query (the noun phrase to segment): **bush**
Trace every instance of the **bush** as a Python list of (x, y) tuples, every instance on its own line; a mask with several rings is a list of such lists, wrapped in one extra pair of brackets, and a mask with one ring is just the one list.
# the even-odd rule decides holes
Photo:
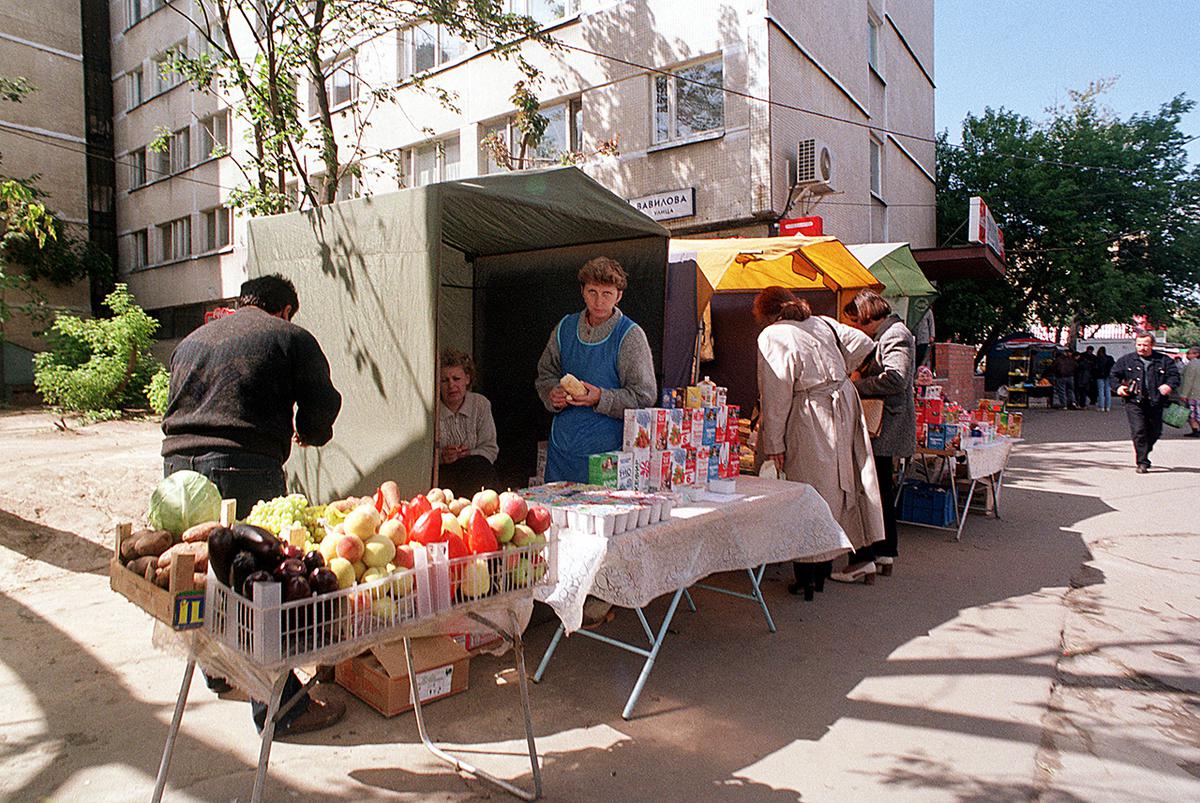
[(112, 318), (83, 320), (73, 315), (59, 314), (47, 337), (49, 351), (34, 356), (35, 384), (46, 403), (94, 418), (111, 418), (120, 410), (143, 405), (151, 378), (163, 367), (149, 352), (158, 323), (138, 306), (124, 284), (118, 284), (115, 290), (107, 296), (104, 303), (113, 314)]
[(152, 410), (160, 416), (165, 415), (168, 402), (170, 374), (165, 368), (160, 367), (151, 380), (146, 389), (146, 397)]

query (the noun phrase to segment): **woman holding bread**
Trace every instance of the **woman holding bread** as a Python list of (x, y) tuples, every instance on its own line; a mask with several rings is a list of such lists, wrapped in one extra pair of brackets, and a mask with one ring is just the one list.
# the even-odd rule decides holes
[(627, 286), (627, 276), (621, 265), (611, 258), (597, 257), (585, 263), (578, 276), (586, 309), (567, 315), (555, 326), (539, 361), (536, 389), (547, 409), (555, 414), (549, 438), (545, 480), (587, 482), (589, 454), (618, 450), (622, 443), (624, 411), (653, 405), (657, 390), (652, 356), (645, 332), (616, 307)]

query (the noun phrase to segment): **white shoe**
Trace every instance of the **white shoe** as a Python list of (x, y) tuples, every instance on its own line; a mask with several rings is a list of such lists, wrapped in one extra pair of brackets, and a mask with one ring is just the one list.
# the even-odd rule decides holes
[(867, 584), (873, 584), (875, 579), (876, 569), (876, 564), (873, 562), (867, 562), (845, 567), (846, 568), (841, 571), (831, 573), (830, 579), (834, 581), (846, 583), (852, 583), (861, 581)]

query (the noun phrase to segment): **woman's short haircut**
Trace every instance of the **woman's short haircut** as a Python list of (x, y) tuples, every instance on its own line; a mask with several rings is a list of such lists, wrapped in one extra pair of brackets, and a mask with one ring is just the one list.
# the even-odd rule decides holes
[(769, 320), (790, 320), (803, 321), (812, 315), (811, 308), (807, 301), (797, 297), (789, 290), (781, 286), (767, 286), (755, 298), (753, 304), (753, 310), (759, 317)]
[(256, 306), (275, 316), (291, 304), (293, 316), (298, 310), (300, 305), (294, 285), (290, 280), (279, 274), (271, 274), (248, 280), (241, 285), (237, 307)]
[(442, 351), (439, 362), (441, 368), (458, 367), (462, 369), (467, 378), (469, 387), (473, 386), (476, 378), (476, 372), (475, 365), (471, 356), (464, 352), (453, 348), (447, 348)]
[(620, 291), (624, 291), (627, 287), (628, 281), (626, 272), (618, 262), (611, 258), (602, 256), (591, 259), (583, 265), (578, 274), (578, 279), (581, 287), (589, 284), (601, 286), (614, 286)]
[(859, 323), (864, 324), (882, 320), (888, 317), (892, 312), (891, 306), (878, 292), (871, 290), (862, 290), (842, 309), (844, 313)]
[(1200, 344), (1195, 346), (1191, 346), (1187, 351), (1187, 355), (1189, 360), (1194, 359), (1200, 357)]

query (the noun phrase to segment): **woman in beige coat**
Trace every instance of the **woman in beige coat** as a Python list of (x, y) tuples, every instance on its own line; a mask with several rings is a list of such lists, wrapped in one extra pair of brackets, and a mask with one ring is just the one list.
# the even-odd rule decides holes
[[(763, 329), (758, 338), (758, 372), (761, 412), (758, 452), (774, 462), (789, 480), (808, 483), (821, 495), (856, 550), (885, 538), (879, 485), (860, 399), (848, 376), (874, 351), (874, 341), (865, 334), (829, 318), (811, 315), (810, 306), (787, 290), (778, 286), (765, 288), (754, 300), (753, 315)], [(869, 582), (874, 575), (874, 565), (852, 566), (835, 579), (863, 578)], [(805, 584), (804, 565), (797, 564), (797, 583), (794, 593)]]

